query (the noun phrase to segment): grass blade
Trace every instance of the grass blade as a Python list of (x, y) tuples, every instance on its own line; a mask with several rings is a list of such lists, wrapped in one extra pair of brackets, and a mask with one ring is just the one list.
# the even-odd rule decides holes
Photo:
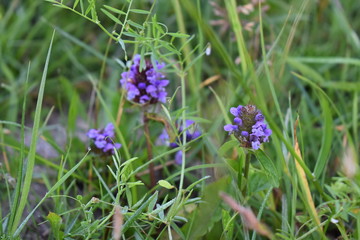
[(36, 150), (41, 115), (42, 103), (44, 93), (46, 78), (50, 57), (55, 32), (54, 30), (51, 40), (49, 48), (41, 81), (40, 86), (35, 113), (31, 142), (27, 163), (25, 176), (23, 181), (24, 183), (20, 200), (11, 230), (11, 235), (13, 235), (18, 228), (18, 225), (22, 216), (25, 206), (28, 200), (28, 196), (30, 189), (32, 180), (33, 170), (35, 162)]
[(322, 143), (319, 155), (315, 166), (314, 172), (315, 178), (319, 178), (323, 171), (329, 160), (329, 153), (330, 153), (333, 136), (333, 121), (330, 107), (328, 102), (326, 98), (322, 95), (319, 98), (323, 110), (323, 114), (324, 124), (322, 138)]
[[(18, 207), (20, 195), (21, 193), (20, 191), (22, 186), (23, 172), (23, 165), (25, 157), (25, 119), (26, 99), (26, 95), (25, 93), (22, 110), (21, 129), (21, 140), (20, 153), (20, 157), (17, 176), (17, 181), (14, 198), (13, 202), (13, 206), (11, 210), (11, 212), (8, 229), (11, 229)], [(25, 91), (26, 93), (28, 83), (30, 68), (30, 64), (29, 62), (27, 73), (27, 75), (25, 83)]]
[[(322, 228), (320, 224), (320, 220), (316, 210), (315, 206), (311, 193), (309, 185), (307, 180), (306, 175), (304, 170), (297, 160), (295, 158), (295, 165), (301, 190), (305, 201), (304, 202), (306, 208), (314, 223), (318, 228), (318, 232), (324, 237), (324, 240), (326, 238), (323, 232)], [(297, 155), (302, 159), (300, 150), (296, 134), (296, 129), (297, 123), (296, 121), (294, 128), (294, 140), (295, 144), (294, 148)]]

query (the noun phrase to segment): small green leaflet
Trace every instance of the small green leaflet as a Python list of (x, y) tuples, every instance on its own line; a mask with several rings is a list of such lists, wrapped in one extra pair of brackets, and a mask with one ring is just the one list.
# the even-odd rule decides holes
[(167, 189), (172, 189), (175, 187), (173, 186), (168, 182), (164, 180), (159, 180), (158, 183), (159, 185)]

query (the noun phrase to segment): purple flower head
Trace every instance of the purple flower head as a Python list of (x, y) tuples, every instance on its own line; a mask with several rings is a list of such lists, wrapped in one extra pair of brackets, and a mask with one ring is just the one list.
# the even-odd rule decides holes
[(96, 129), (90, 129), (87, 134), (88, 137), (92, 140), (92, 144), (95, 146), (98, 151), (104, 154), (114, 154), (114, 148), (118, 150), (121, 146), (122, 145), (119, 143), (114, 143), (112, 139), (113, 138), (115, 137), (115, 131), (114, 133), (115, 128), (113, 124), (109, 123), (110, 124), (107, 124), (105, 128), (100, 130)]
[(269, 129), (267, 125), (264, 121), (264, 117), (260, 110), (259, 110), (253, 105), (248, 105), (244, 106), (240, 105), (237, 107), (231, 107), (230, 112), (234, 117), (234, 124), (228, 124), (224, 126), (224, 130), (235, 136), (240, 142), (242, 147), (251, 148), (255, 150), (259, 149), (261, 144), (264, 142), (268, 142), (269, 138), (272, 133), (271, 129)]
[(165, 64), (156, 62), (156, 67), (150, 61), (146, 60), (144, 69), (140, 69), (140, 64), (141, 56), (137, 54), (134, 56), (133, 63), (130, 67), (129, 71), (121, 73), (120, 83), (123, 89), (127, 90), (127, 99), (136, 103), (141, 104), (154, 104), (158, 102), (165, 103), (167, 94), (165, 87), (169, 84), (169, 80), (164, 79), (166, 75), (164, 75), (158, 71), (165, 67)]
[[(182, 122), (179, 122), (175, 124), (175, 125), (177, 129), (177, 136), (174, 140), (170, 140), (170, 138), (166, 130), (164, 129), (158, 138), (158, 142), (162, 145), (167, 145), (172, 148), (176, 148), (180, 146), (182, 143), (184, 137), (186, 137), (186, 142), (189, 142), (201, 136), (201, 131), (197, 130), (195, 127), (195, 122), (191, 120), (187, 120), (186, 119), (185, 124), (186, 129), (184, 131)], [(176, 164), (181, 164), (182, 162), (182, 151), (178, 151), (175, 156), (175, 160)]]

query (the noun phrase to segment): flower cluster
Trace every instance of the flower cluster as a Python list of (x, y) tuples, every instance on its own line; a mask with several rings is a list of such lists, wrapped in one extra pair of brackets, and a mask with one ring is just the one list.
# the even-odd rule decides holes
[(127, 99), (130, 101), (141, 104), (154, 104), (158, 102), (165, 103), (167, 94), (165, 87), (169, 84), (169, 80), (164, 79), (166, 76), (159, 72), (159, 70), (165, 67), (165, 63), (156, 63), (156, 69), (150, 61), (146, 60), (144, 69), (140, 69), (140, 65), (141, 55), (134, 55), (133, 63), (128, 71), (121, 74), (122, 77), (120, 81), (121, 86), (127, 91)]
[(264, 117), (261, 112), (253, 105), (248, 105), (244, 106), (240, 105), (237, 108), (233, 107), (230, 109), (230, 113), (234, 116), (234, 124), (228, 124), (224, 126), (224, 130), (232, 134), (238, 139), (242, 146), (248, 148), (252, 148), (256, 150), (260, 148), (261, 143), (269, 141), (269, 138), (272, 133), (271, 129), (269, 129), (264, 121)]
[[(159, 137), (159, 139), (160, 143), (164, 145), (168, 145), (172, 148), (177, 148), (182, 143), (184, 134), (185, 134), (186, 138), (186, 142), (192, 141), (193, 140), (197, 138), (202, 134), (199, 130), (194, 129), (190, 130), (191, 126), (195, 124), (195, 122), (191, 120), (186, 120), (185, 123), (186, 127), (186, 131), (184, 133), (182, 123), (176, 125), (178, 133), (178, 137), (172, 142), (170, 142), (170, 138), (165, 128)], [(178, 151), (175, 156), (175, 160), (176, 164), (181, 164), (182, 162), (182, 151)]]
[(93, 143), (97, 149), (102, 151), (103, 153), (112, 154), (114, 153), (114, 148), (118, 150), (121, 146), (121, 144), (119, 143), (114, 143), (111, 139), (115, 137), (114, 128), (114, 124), (110, 123), (103, 129), (98, 130), (96, 129), (90, 129), (87, 134), (88, 137), (93, 140)]

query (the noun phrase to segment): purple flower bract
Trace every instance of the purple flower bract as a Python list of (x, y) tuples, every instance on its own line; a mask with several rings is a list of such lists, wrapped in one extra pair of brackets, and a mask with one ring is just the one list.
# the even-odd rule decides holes
[(87, 134), (88, 137), (92, 140), (93, 140), (93, 145), (99, 150), (104, 153), (109, 154), (114, 154), (114, 148), (118, 150), (121, 146), (121, 144), (119, 143), (114, 143), (111, 139), (115, 137), (114, 128), (115, 130), (113, 123), (108, 123), (105, 128), (100, 130), (96, 129), (90, 129)]
[(259, 110), (253, 105), (248, 105), (244, 106), (240, 105), (237, 107), (231, 107), (230, 112), (234, 117), (234, 124), (228, 124), (224, 126), (224, 130), (235, 136), (239, 141), (243, 147), (249, 148), (253, 148), (255, 150), (259, 149), (261, 144), (264, 142), (268, 142), (269, 138), (272, 133), (271, 129), (269, 129), (267, 125), (264, 121), (265, 120), (260, 110)]
[(166, 75), (164, 75), (158, 71), (165, 67), (165, 64), (156, 62), (156, 68), (150, 61), (146, 60), (144, 69), (140, 69), (140, 64), (141, 56), (137, 54), (134, 56), (133, 63), (128, 71), (121, 74), (120, 83), (123, 89), (127, 90), (127, 100), (140, 104), (154, 104), (158, 102), (165, 103), (167, 94), (165, 87), (169, 84), (169, 80), (164, 79)]

